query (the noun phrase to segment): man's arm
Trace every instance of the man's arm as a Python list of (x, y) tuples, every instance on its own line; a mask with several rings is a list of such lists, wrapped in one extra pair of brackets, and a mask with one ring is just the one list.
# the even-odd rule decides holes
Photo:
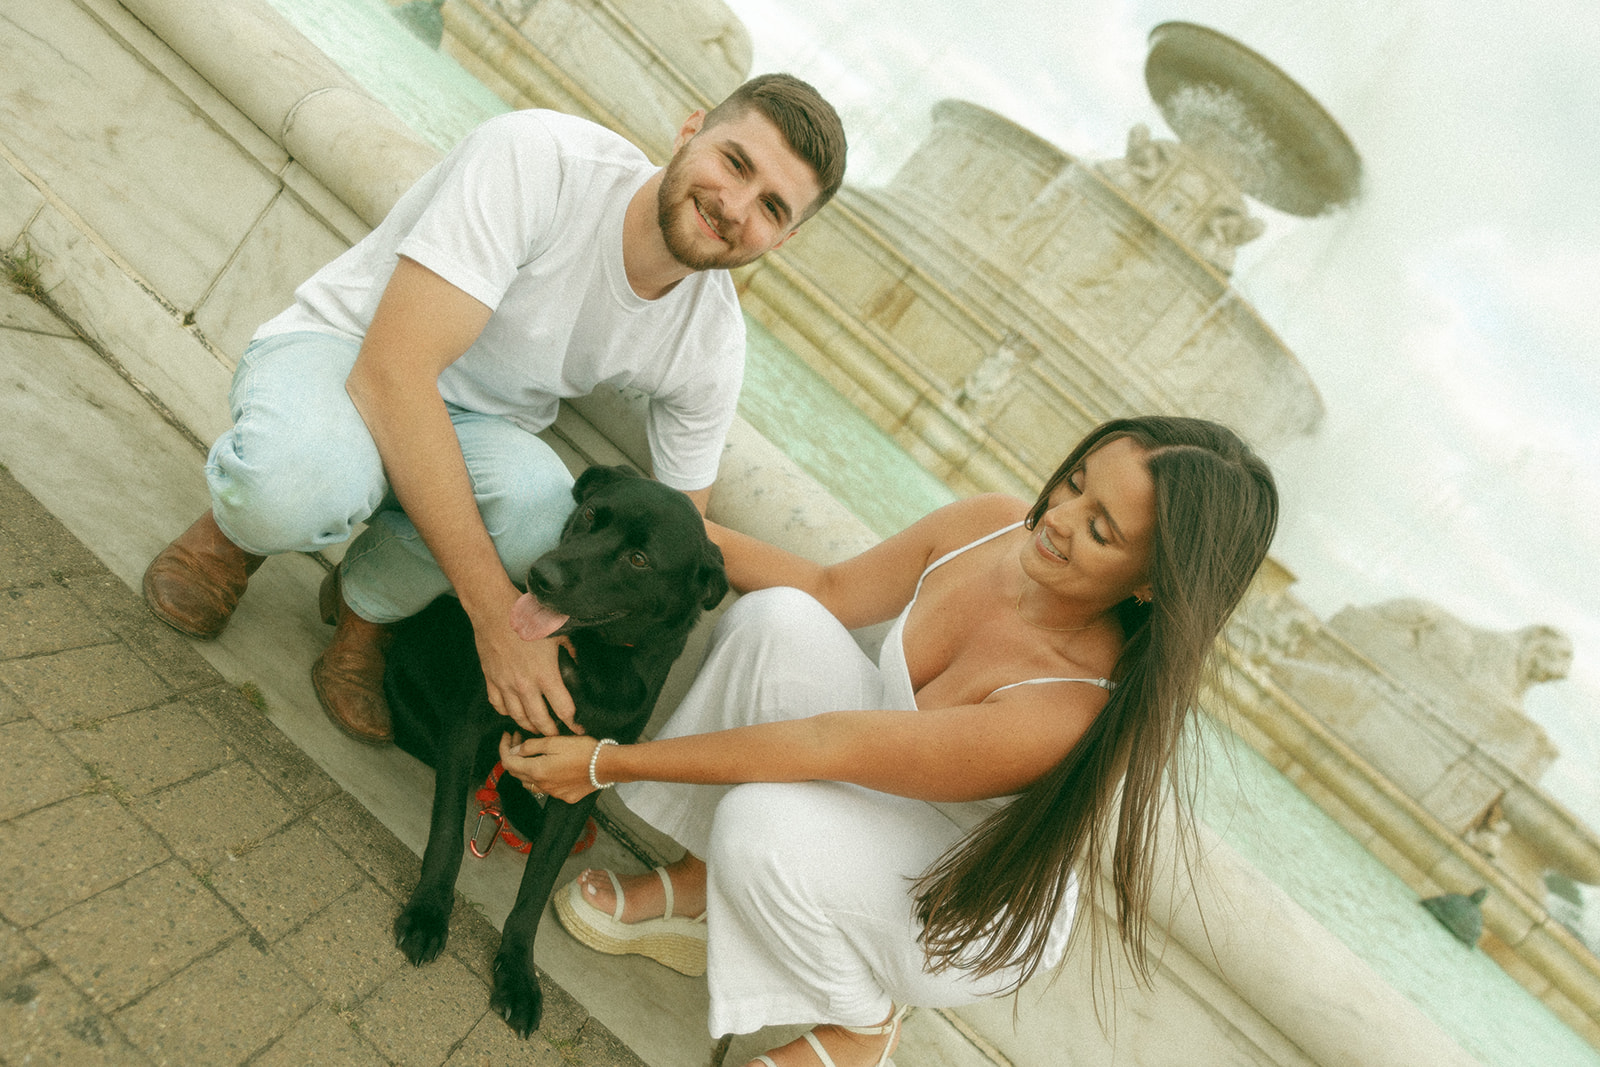
[(385, 290), (346, 388), (372, 435), (397, 498), (455, 590), (471, 621), (492, 704), (527, 730), (547, 735), (556, 732), (545, 703), (570, 725), (573, 703), (560, 679), (554, 641), (523, 642), (510, 627), (511, 606), (520, 594), (508, 577), (478, 511), (460, 446), (437, 384), (438, 376), (470, 347), (492, 315), (491, 309), (409, 258), (401, 257)]

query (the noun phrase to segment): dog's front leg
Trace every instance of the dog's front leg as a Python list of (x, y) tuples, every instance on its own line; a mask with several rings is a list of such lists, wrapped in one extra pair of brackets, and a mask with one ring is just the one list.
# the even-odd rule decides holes
[(447, 941), (449, 917), (453, 907), (454, 889), (462, 858), (467, 797), (471, 789), (473, 754), (471, 732), (463, 730), (455, 751), (441, 752), (436, 774), (430, 829), (417, 887), (393, 926), (396, 944), (414, 965), (421, 966), (437, 957)]
[(543, 822), (529, 856), (516, 901), (504, 925), (502, 940), (494, 962), (494, 984), (490, 1007), (523, 1039), (539, 1026), (542, 1010), (542, 998), (533, 958), (538, 923), (563, 864), (577, 842), (597, 800), (593, 792), (573, 805), (549, 798), (545, 804)]

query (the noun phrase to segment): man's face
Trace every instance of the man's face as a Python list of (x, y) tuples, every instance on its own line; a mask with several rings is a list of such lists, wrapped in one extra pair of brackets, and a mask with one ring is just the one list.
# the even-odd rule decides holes
[(703, 130), (699, 111), (683, 127), (658, 191), (658, 220), (667, 248), (676, 260), (693, 270), (728, 269), (749, 263), (782, 244), (791, 235), (821, 191), (813, 169), (794, 152), (775, 125), (758, 110), (753, 109)]

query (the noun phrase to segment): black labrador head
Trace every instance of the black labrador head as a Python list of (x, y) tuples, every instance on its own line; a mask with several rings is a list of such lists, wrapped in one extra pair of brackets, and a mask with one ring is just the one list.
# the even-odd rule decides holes
[(688, 629), (702, 610), (716, 606), (729, 589), (720, 551), (707, 537), (703, 520), (688, 497), (627, 467), (594, 466), (581, 473), (572, 490), (576, 506), (563, 531), (559, 545), (536, 560), (528, 575), (528, 596), (519, 604), (514, 625), (524, 637), (550, 636), (586, 629), (612, 644), (637, 644), (664, 630)]

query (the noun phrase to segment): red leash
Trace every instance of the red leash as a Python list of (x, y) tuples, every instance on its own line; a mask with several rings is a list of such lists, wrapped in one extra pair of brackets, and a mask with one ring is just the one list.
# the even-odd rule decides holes
[[(531, 852), (532, 843), (521, 838), (509, 824), (501, 809), (497, 784), (504, 771), (503, 765), (497, 761), (488, 776), (484, 785), (477, 790), (475, 796), (480, 805), (479, 818), (468, 844), (472, 854), (480, 859), (488, 856), (497, 840), (504, 840), (508, 846), (525, 855)], [(594, 844), (599, 829), (591, 817), (586, 823), (583, 834), (572, 849), (573, 855), (584, 851)], [(487, 846), (480, 850), (477, 842), (485, 818), (492, 820), (495, 828)]]

